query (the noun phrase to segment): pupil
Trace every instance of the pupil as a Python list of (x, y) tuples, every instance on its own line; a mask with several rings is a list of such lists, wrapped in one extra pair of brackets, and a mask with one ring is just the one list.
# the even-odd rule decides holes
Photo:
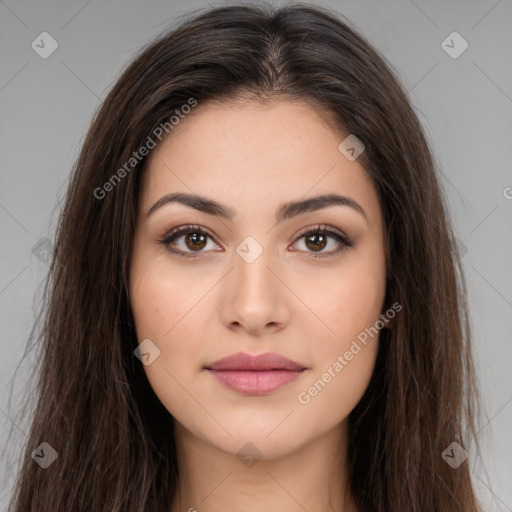
[(189, 248), (198, 248), (200, 249), (204, 247), (205, 243), (205, 236), (201, 234), (195, 233), (191, 233), (186, 236), (187, 243), (188, 242), (192, 240), (192, 244), (195, 246)]
[[(310, 235), (308, 238), (308, 246), (309, 244), (309, 243), (318, 244), (318, 242), (321, 238), (325, 243), (325, 237), (322, 235)], [(320, 248), (318, 245), (314, 245), (311, 247), (313, 250), (317, 250), (322, 249), (326, 246), (324, 242)]]

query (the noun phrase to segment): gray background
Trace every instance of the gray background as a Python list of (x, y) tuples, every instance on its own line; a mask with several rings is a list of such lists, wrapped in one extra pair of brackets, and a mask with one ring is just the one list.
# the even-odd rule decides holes
[[(512, 46), (512, 0), (459, 1), (377, 0), (371, 1), (315, 1), (310, 3), (332, 8), (349, 18), (395, 67), (426, 130), (444, 174), (443, 181), (458, 238), (465, 253), (463, 261), (467, 277), (475, 339), (476, 361), (480, 379), (486, 416), (478, 436), (483, 448), (483, 466), (475, 460), (472, 446), (466, 447), (487, 510), (512, 511), (512, 380), (511, 363), (512, 262), (512, 167), (512, 63), (509, 57)], [(48, 1), (0, 0), (0, 138), (2, 149), (0, 156), (0, 218), (1, 226), (0, 309), (2, 333), (0, 367), (0, 438), (3, 449), (11, 425), (22, 442), (26, 425), (13, 425), (16, 399), (31, 368), (26, 359), (16, 379), (12, 404), (8, 402), (12, 374), (23, 353), (34, 318), (35, 294), (44, 278), (47, 267), (31, 250), (44, 236), (53, 240), (56, 217), (73, 163), (93, 113), (119, 74), (138, 49), (190, 10), (224, 3), (202, 0), (173, 1)], [(45, 30), (58, 42), (58, 50), (43, 60), (30, 45)], [(450, 57), (441, 44), (455, 30), (470, 46), (457, 58)], [(5, 510), (13, 475), (3, 459), (0, 466), (0, 510)], [(448, 41), (454, 51), (461, 50), (460, 40)], [(8, 446), (16, 454), (19, 448)]]

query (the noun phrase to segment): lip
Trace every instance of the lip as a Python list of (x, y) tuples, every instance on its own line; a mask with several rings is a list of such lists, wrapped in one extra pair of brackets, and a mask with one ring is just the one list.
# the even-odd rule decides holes
[(302, 365), (275, 353), (265, 353), (254, 356), (247, 353), (240, 352), (218, 360), (206, 367), (206, 369), (220, 371), (240, 370), (244, 371), (255, 370), (265, 371), (270, 370), (285, 370), (300, 371), (306, 368)]
[(241, 352), (221, 359), (205, 367), (219, 382), (230, 389), (245, 395), (260, 395), (269, 393), (291, 382), (299, 377), (306, 368), (300, 364), (275, 353), (266, 353), (255, 356)]

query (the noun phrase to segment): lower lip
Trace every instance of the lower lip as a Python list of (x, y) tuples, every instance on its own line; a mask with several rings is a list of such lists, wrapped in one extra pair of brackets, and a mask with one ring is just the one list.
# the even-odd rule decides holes
[(273, 391), (295, 380), (302, 374), (303, 370), (299, 371), (286, 370), (246, 371), (227, 371), (207, 370), (224, 385), (230, 389), (245, 395), (262, 395)]

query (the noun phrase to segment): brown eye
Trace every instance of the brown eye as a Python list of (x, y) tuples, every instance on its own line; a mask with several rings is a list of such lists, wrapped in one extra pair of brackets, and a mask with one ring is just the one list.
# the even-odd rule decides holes
[(306, 237), (306, 243), (307, 247), (316, 252), (320, 251), (324, 249), (327, 243), (327, 237), (322, 234), (312, 234)]
[(199, 232), (194, 232), (185, 235), (185, 243), (188, 248), (194, 251), (203, 249), (205, 247), (207, 240), (207, 236)]
[[(353, 247), (353, 244), (349, 238), (341, 232), (327, 226), (317, 226), (319, 227), (303, 232), (297, 240), (303, 242), (306, 248), (301, 252), (305, 252), (310, 256), (314, 258), (333, 256), (343, 250)], [(331, 239), (333, 242), (334, 248), (330, 250), (324, 250), (326, 247), (331, 245)]]
[(162, 239), (158, 241), (161, 244), (170, 252), (186, 258), (197, 256), (193, 253), (207, 252), (202, 250), (207, 246), (209, 240), (213, 241), (212, 237), (206, 232), (198, 226), (187, 225), (174, 229)]

